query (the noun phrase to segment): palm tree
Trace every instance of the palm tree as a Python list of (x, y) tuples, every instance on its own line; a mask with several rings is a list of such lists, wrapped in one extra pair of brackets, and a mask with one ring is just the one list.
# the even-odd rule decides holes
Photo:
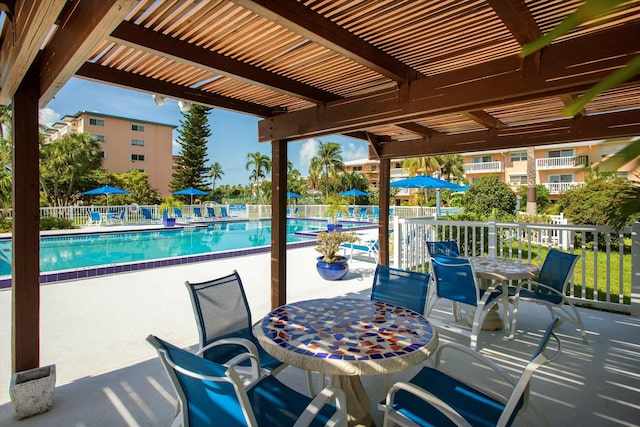
[(536, 214), (537, 212), (536, 180), (536, 175), (535, 158), (534, 147), (527, 147), (527, 195), (526, 212), (530, 214)]
[(260, 199), (260, 188), (259, 184), (261, 179), (265, 178), (267, 173), (271, 172), (271, 167), (272, 165), (270, 157), (260, 152), (256, 152), (247, 154), (248, 160), (245, 165), (245, 169), (248, 170), (253, 169), (250, 175), (250, 184), (253, 180), (257, 193), (257, 198)]
[(462, 182), (464, 176), (464, 172), (463, 159), (461, 155), (457, 154), (449, 154), (447, 155), (437, 156), (437, 159), (440, 165), (440, 170), (442, 178), (450, 182), (452, 174), (457, 178), (458, 183)]
[(214, 162), (210, 167), (208, 176), (212, 181), (211, 186), (212, 184), (212, 193), (215, 189), (215, 181), (221, 179), (224, 174), (224, 172), (222, 166), (219, 162)]
[(434, 171), (439, 171), (441, 165), (438, 156), (427, 156), (425, 157), (419, 157), (409, 158), (404, 160), (402, 166), (403, 170), (407, 171), (410, 178), (418, 174), (427, 175), (431, 175)]
[(312, 170), (318, 175), (320, 171), (324, 171), (325, 179), (325, 197), (328, 197), (329, 191), (329, 179), (335, 177), (337, 173), (344, 170), (344, 165), (341, 154), (342, 150), (339, 144), (332, 142), (325, 143), (321, 142), (320, 141), (317, 156), (311, 159), (310, 174), (313, 175)]

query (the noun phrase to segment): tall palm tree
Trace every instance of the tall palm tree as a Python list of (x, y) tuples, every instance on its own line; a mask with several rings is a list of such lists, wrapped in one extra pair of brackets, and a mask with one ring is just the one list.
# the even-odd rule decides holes
[(329, 191), (329, 182), (330, 178), (334, 178), (338, 172), (344, 171), (344, 165), (341, 154), (342, 150), (339, 144), (332, 142), (328, 142), (326, 143), (320, 142), (317, 154), (311, 161), (310, 169), (316, 171), (320, 170), (324, 171), (325, 179), (325, 197), (328, 197)]
[(403, 169), (408, 172), (409, 177), (411, 177), (419, 174), (426, 175), (430, 175), (434, 172), (440, 170), (440, 163), (437, 156), (428, 156), (424, 157), (419, 157), (409, 158), (404, 160), (402, 166)]
[(464, 171), (463, 159), (461, 155), (457, 154), (449, 154), (447, 155), (437, 156), (438, 162), (440, 163), (440, 167), (441, 177), (446, 180), (450, 181), (452, 175), (456, 177), (459, 183), (463, 181)]
[(271, 167), (272, 165), (270, 157), (260, 152), (248, 153), (248, 160), (245, 165), (245, 169), (249, 170), (253, 168), (250, 175), (250, 183), (253, 182), (255, 186), (257, 193), (257, 198), (260, 199), (260, 183), (261, 179), (265, 178), (267, 173), (271, 172)]
[(224, 174), (224, 172), (222, 166), (219, 162), (214, 162), (211, 166), (209, 170), (208, 176), (212, 181), (211, 186), (212, 184), (212, 189), (211, 187), (212, 193), (215, 189), (215, 181), (221, 179)]

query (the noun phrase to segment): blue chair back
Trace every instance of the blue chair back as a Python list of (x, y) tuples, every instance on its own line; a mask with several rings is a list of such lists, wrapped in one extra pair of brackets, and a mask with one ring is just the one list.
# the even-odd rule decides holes
[(408, 271), (381, 265), (377, 265), (375, 272), (371, 294), (371, 300), (384, 302), (410, 309), (419, 313), (423, 314), (425, 310), (427, 291), (430, 275), (428, 274)]
[[(579, 255), (571, 254), (554, 249), (550, 249), (543, 263), (537, 280), (536, 281), (555, 289), (560, 293), (564, 295), (566, 290), (566, 286), (571, 276)], [(540, 286), (536, 292), (543, 294), (551, 293)]]
[(466, 304), (476, 306), (480, 296), (479, 289), (475, 280), (473, 269), (468, 259), (458, 257), (436, 256), (431, 256), (431, 273), (434, 279), (435, 291), (440, 298), (444, 298)]
[(354, 209), (356, 208), (352, 207), (349, 207), (348, 210), (349, 218), (354, 218)]
[(220, 208), (221, 216), (224, 217), (228, 217), (228, 215), (227, 208), (223, 206), (221, 207)]
[(101, 220), (101, 216), (99, 212), (95, 211), (90, 211), (90, 218), (92, 221), (96, 221), (100, 222)]
[(215, 217), (215, 211), (213, 207), (207, 207), (207, 215), (210, 217)]
[(427, 241), (426, 243), (429, 254), (429, 256), (447, 256), (452, 257), (461, 255), (456, 241), (451, 240), (449, 241)]
[[(185, 413), (189, 427), (222, 426), (247, 426), (248, 424), (243, 413), (243, 409), (239, 401), (234, 384), (226, 374), (227, 368), (221, 365), (195, 355), (172, 345), (154, 336), (150, 335), (147, 339), (157, 350), (161, 360), (175, 386), (181, 401), (182, 409)], [(213, 378), (202, 379), (188, 374), (184, 370), (200, 375)]]
[(174, 207), (173, 209), (174, 213), (177, 218), (182, 218), (182, 212), (180, 208)]
[(202, 217), (201, 207), (195, 207), (193, 208), (194, 216), (197, 217)]
[(148, 208), (143, 208), (145, 207), (141, 208), (141, 214), (144, 220), (145, 219), (151, 220), (152, 218), (151, 210)]

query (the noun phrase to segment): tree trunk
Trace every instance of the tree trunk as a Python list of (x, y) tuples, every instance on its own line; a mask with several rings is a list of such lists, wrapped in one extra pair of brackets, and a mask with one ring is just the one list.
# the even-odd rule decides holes
[(535, 159), (534, 147), (527, 147), (527, 195), (526, 212), (529, 214), (536, 214), (537, 212), (536, 176)]

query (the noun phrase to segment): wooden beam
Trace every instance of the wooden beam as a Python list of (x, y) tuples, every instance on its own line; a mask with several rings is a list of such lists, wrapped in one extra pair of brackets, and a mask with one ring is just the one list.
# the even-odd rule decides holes
[(479, 110), (488, 107), (558, 95), (587, 89), (610, 74), (611, 70), (624, 66), (637, 52), (637, 46), (632, 42), (640, 32), (640, 22), (637, 22), (550, 45), (545, 50), (538, 73), (523, 76), (520, 69), (522, 60), (516, 55), (415, 81), (398, 89), (330, 102), (318, 108), (306, 109), (270, 118), (259, 122), (259, 141), (280, 139), (293, 140), (361, 130), (374, 126), (408, 122), (437, 115)]
[(12, 193), (13, 209), (12, 262), (12, 373), (39, 367), (40, 312), (40, 285), (39, 281), (40, 265), (39, 255), (40, 251), (39, 230), (40, 217), (39, 194), (39, 77), (38, 60), (36, 59), (15, 92), (13, 103), (13, 168)]
[(389, 266), (389, 211), (390, 189), (390, 159), (381, 159), (379, 166), (380, 179), (379, 180), (379, 206), (378, 243), (379, 250), (378, 259), (379, 264)]
[(427, 137), (438, 134), (442, 135), (442, 133), (433, 129), (420, 125), (416, 123), (408, 122), (410, 123), (403, 123), (395, 125), (404, 129), (421, 136)]
[(286, 223), (287, 219), (286, 215), (287, 171), (287, 155), (288, 145), (286, 141), (274, 141), (272, 144), (272, 210), (271, 255), (271, 308), (274, 309), (287, 303), (286, 269), (287, 262), (286, 255)]
[(495, 117), (484, 111), (480, 110), (475, 110), (477, 111), (462, 112), (463, 115), (469, 119), (474, 121), (490, 129), (495, 128), (503, 128), (508, 126)]
[(535, 19), (525, 4), (524, 0), (511, 0), (507, 1), (501, 0), (486, 0), (494, 10), (500, 19), (518, 42), (522, 46), (537, 39), (541, 36), (541, 31)]
[(179, 85), (175, 85), (139, 75), (87, 62), (76, 72), (76, 76), (90, 80), (109, 84), (130, 89), (157, 94), (172, 98), (181, 99), (208, 106), (242, 112), (261, 117), (269, 117), (273, 115), (272, 109), (265, 106), (212, 93)]
[[(568, 105), (572, 102), (577, 98), (577, 95), (573, 94), (565, 94), (563, 95), (559, 95), (561, 100), (565, 106)], [(581, 117), (586, 115), (587, 114), (585, 109), (583, 108), (579, 113), (574, 116), (575, 117)]]
[(168, 36), (126, 21), (121, 23), (109, 38), (110, 40), (147, 52), (214, 73), (224, 75), (251, 84), (314, 102), (326, 102), (339, 99), (342, 97), (297, 81), (259, 68), (180, 40)]
[(405, 64), (336, 24), (320, 15), (296, 0), (233, 0), (238, 4), (251, 11), (276, 23), (361, 65), (379, 73), (397, 82), (406, 82), (414, 80), (420, 77), (418, 72)]
[[(627, 137), (640, 135), (640, 110), (630, 110), (614, 113), (558, 120), (550, 122), (516, 126), (490, 131), (470, 132), (427, 139), (418, 139), (414, 141), (390, 142), (382, 145), (381, 158), (403, 158), (430, 155), (436, 155), (534, 146), (550, 144), (592, 140), (604, 138)], [(376, 154), (370, 149), (369, 156)]]
[(53, 37), (43, 51), (41, 67), (40, 84), (41, 89), (40, 104), (42, 108), (46, 105), (73, 75), (76, 71), (90, 56), (93, 50), (98, 43), (107, 37), (130, 12), (138, 2), (134, 0), (102, 0), (98, 2), (84, 0), (76, 2), (74, 9), (67, 20), (61, 22)]
[(65, 4), (67, 0), (23, 0), (14, 5), (14, 18), (5, 22), (6, 27), (0, 52), (0, 104), (5, 105), (10, 104), (19, 85), (36, 57), (42, 45), (45, 41)]

